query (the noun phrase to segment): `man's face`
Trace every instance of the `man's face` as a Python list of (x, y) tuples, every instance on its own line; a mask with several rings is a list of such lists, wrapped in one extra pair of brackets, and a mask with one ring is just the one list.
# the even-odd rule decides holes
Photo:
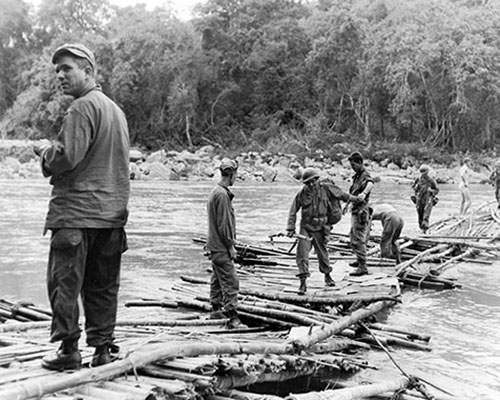
[(236, 180), (237, 176), (237, 171), (238, 170), (234, 171), (231, 175), (229, 183), (229, 186), (233, 186)]
[(81, 69), (72, 56), (63, 54), (56, 60), (56, 68), (57, 78), (59, 81), (64, 94), (72, 96), (76, 98), (80, 97), (84, 91), (90, 78), (90, 66)]
[(356, 172), (358, 172), (360, 169), (362, 165), (362, 164), (357, 162), (353, 160), (349, 160), (351, 168)]

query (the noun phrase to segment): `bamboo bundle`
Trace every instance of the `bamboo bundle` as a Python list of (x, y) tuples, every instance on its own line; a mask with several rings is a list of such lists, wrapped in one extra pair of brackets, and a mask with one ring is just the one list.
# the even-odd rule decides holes
[(148, 365), (140, 368), (140, 372), (148, 376), (165, 379), (172, 379), (181, 380), (185, 382), (188, 382), (193, 385), (195, 389), (204, 390), (212, 387), (215, 385), (216, 379), (213, 377), (209, 377), (202, 375), (191, 373), (173, 370), (159, 367), (155, 365)]
[(216, 387), (219, 390), (224, 390), (235, 387), (242, 387), (253, 384), (263, 382), (285, 382), (298, 377), (312, 375), (317, 371), (317, 367), (311, 366), (311, 367), (293, 371), (285, 371), (277, 373), (266, 373), (259, 375), (253, 375), (237, 377), (238, 376), (228, 376), (218, 377)]
[(327, 390), (320, 392), (312, 392), (301, 394), (294, 394), (286, 397), (286, 400), (348, 400), (371, 397), (388, 392), (394, 392), (405, 388), (409, 385), (410, 381), (407, 377), (401, 377), (392, 381), (382, 382), (380, 383), (363, 385), (354, 387), (335, 390)]
[(46, 313), (31, 309), (30, 308), (31, 305), (22, 302), (15, 304), (11, 302), (4, 299), (0, 299), (0, 309), (6, 312), (10, 312), (10, 318), (22, 320), (18, 318), (18, 316), (28, 321), (39, 321), (50, 320), (51, 316)]
[(354, 296), (347, 295), (343, 296), (337, 296), (329, 298), (325, 297), (320, 298), (313, 296), (315, 295), (303, 296), (290, 295), (279, 293), (266, 293), (258, 291), (245, 289), (241, 289), (240, 292), (243, 295), (250, 295), (267, 299), (300, 304), (308, 304), (337, 305), (355, 302), (361, 302), (368, 303), (382, 301), (392, 301), (397, 302), (400, 300), (395, 296), (384, 295), (376, 296), (362, 296), (364, 295)]

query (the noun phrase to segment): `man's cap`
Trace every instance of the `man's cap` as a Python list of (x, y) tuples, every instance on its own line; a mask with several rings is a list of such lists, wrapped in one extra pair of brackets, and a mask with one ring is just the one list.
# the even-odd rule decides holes
[(363, 157), (361, 153), (357, 151), (355, 151), (349, 155), (348, 160), (351, 161), (363, 162)]
[(304, 184), (312, 180), (312, 179), (319, 178), (319, 172), (317, 169), (313, 168), (306, 168), (303, 173), (302, 176), (302, 181)]
[(422, 173), (429, 172), (430, 170), (429, 166), (425, 164), (422, 164), (419, 169), (420, 172)]
[(228, 159), (230, 158), (227, 158), (223, 159), (219, 168), (221, 172), (227, 172), (227, 173), (235, 171), (238, 169), (238, 163), (236, 160)]
[(82, 44), (77, 43), (75, 44), (69, 44), (67, 43), (57, 48), (54, 53), (52, 57), (52, 63), (56, 64), (57, 60), (61, 55), (65, 53), (69, 53), (77, 57), (85, 59), (90, 63), (94, 69), (96, 63), (94, 55), (92, 51)]

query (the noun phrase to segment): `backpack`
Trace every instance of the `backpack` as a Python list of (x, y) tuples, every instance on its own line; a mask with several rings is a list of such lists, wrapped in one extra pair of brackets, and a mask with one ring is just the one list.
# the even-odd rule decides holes
[(328, 207), (327, 222), (330, 226), (336, 224), (341, 220), (342, 216), (342, 208), (339, 199), (329, 195), (330, 199)]
[(327, 197), (328, 210), (327, 211), (327, 224), (332, 225), (336, 224), (341, 220), (343, 213), (341, 204), (339, 198), (333, 196), (331, 192), (328, 188), (328, 185), (334, 185), (336, 186), (334, 182), (327, 178), (323, 178), (321, 184), (323, 194)]

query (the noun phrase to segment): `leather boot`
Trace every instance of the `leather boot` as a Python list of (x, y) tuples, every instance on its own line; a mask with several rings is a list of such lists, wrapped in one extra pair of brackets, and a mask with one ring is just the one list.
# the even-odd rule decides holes
[(305, 294), (307, 291), (306, 278), (304, 277), (300, 277), (300, 285), (297, 294), (300, 295), (305, 295)]
[(78, 340), (72, 339), (70, 340), (66, 340), (62, 342), (58, 350), (54, 353), (43, 357), (42, 362), (42, 367), (51, 370), (61, 371), (66, 370), (73, 370), (81, 368), (81, 355), (78, 349)]
[(330, 287), (334, 287), (335, 286), (335, 282), (329, 273), (326, 273), (324, 277), (325, 285)]
[(357, 268), (359, 265), (358, 261), (352, 261), (354, 262), (350, 262), (349, 265), (350, 267)]
[(112, 362), (112, 358), (110, 352), (110, 345), (108, 344), (104, 344), (96, 347), (91, 362), (91, 367), (96, 367), (107, 364)]
[(230, 311), (226, 313), (226, 314), (229, 319), (227, 323), (226, 324), (226, 329), (246, 329), (249, 327), (248, 326), (242, 323), (238, 316), (236, 311)]
[(367, 267), (361, 265), (348, 275), (353, 276), (360, 276), (367, 275), (368, 273)]

